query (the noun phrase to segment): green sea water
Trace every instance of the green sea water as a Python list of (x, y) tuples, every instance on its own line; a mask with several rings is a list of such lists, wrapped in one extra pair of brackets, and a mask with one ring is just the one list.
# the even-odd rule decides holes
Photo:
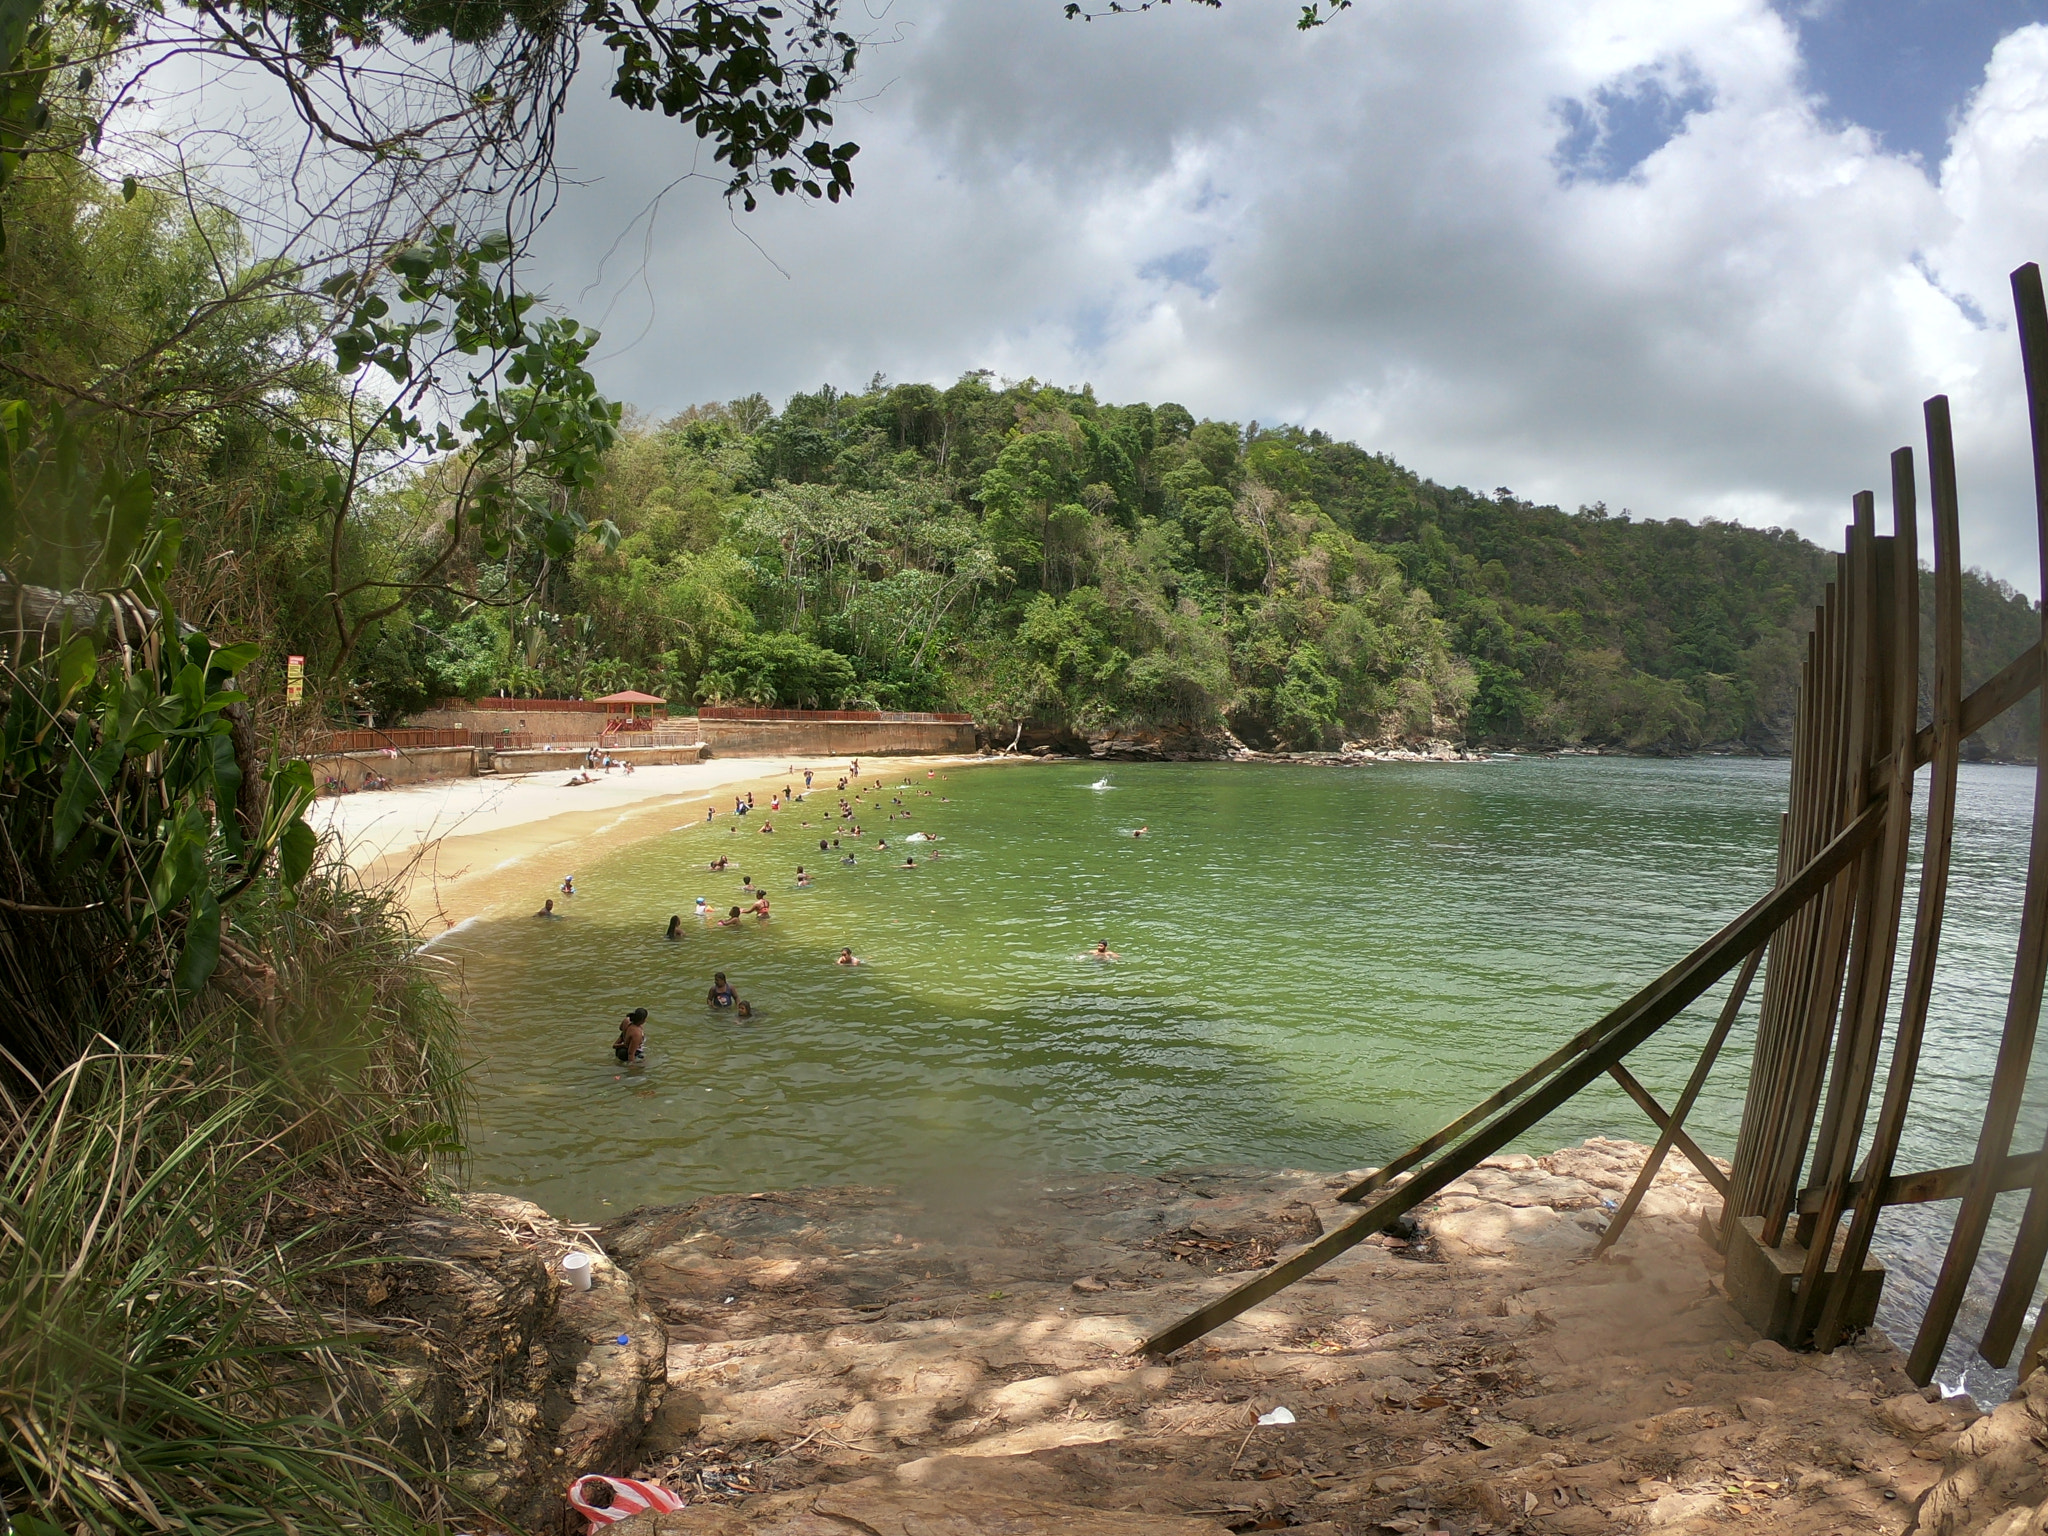
[[(1371, 766), (1017, 764), (954, 770), (935, 780), (869, 765), (853, 839), (828, 778), (762, 836), (758, 821), (679, 809), (676, 829), (581, 866), (561, 921), (519, 916), (470, 923), (437, 941), (467, 993), (476, 1090), (471, 1179), (583, 1220), (716, 1192), (848, 1182), (949, 1186), (1063, 1171), (1229, 1164), (1344, 1169), (1381, 1162), (1492, 1091), (1685, 953), (1769, 886), (1787, 773), (1782, 761), (1575, 759)], [(1969, 1160), (2002, 1019), (2020, 908), (2032, 770), (1981, 765), (1963, 770), (1954, 888), (1931, 1032), (1904, 1157), (1911, 1167)], [(1888, 1213), (1879, 1248), (1896, 1270), (1885, 1315), (1903, 1329), (1938, 1262), (1951, 1206)], [(1521, 1143), (1538, 1153), (1597, 1133), (1653, 1140), (1653, 1130), (1619, 1090), (1602, 1083), (1559, 1110)], [(1747, 1069), (1754, 1002), (1691, 1120), (1710, 1150), (1731, 1150)], [(1709, 1028), (1718, 992), (1635, 1053), (1630, 1065), (1668, 1104)], [(743, 874), (770, 892), (773, 917), (722, 931), (691, 917), (698, 894), (719, 910), (741, 901)], [(621, 1014), (649, 1009), (647, 1062), (622, 1070), (609, 1050)], [(748, 1022), (704, 1004), (712, 972), (724, 970), (756, 1012)], [(1980, 1303), (2018, 1197), (2007, 1197), (1978, 1286)], [(2018, 1144), (2039, 1143), (2045, 1097), (2037, 1080)], [(853, 867), (817, 850), (820, 833), (858, 847)], [(566, 869), (536, 874), (535, 908)], [(832, 963), (842, 945), (862, 957), (856, 969)], [(670, 914), (684, 917), (681, 941), (663, 938)], [(1100, 939), (1121, 958), (1081, 958)]]

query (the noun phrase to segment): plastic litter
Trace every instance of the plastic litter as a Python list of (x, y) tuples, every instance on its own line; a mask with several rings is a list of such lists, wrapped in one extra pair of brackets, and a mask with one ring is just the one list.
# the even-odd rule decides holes
[(1286, 1406), (1279, 1406), (1270, 1412), (1259, 1417), (1256, 1422), (1260, 1426), (1285, 1425), (1297, 1422), (1295, 1415)]
[(617, 1344), (621, 1346), (626, 1346), (630, 1344), (630, 1337), (626, 1334), (622, 1334), (616, 1337)]
[(592, 1286), (591, 1256), (581, 1251), (571, 1251), (561, 1258), (560, 1267), (564, 1281), (573, 1289), (588, 1291)]
[(655, 1483), (600, 1475), (587, 1475), (573, 1480), (567, 1491), (567, 1502), (589, 1521), (589, 1529), (593, 1534), (603, 1527), (648, 1510), (677, 1511), (685, 1507), (685, 1500), (679, 1495)]

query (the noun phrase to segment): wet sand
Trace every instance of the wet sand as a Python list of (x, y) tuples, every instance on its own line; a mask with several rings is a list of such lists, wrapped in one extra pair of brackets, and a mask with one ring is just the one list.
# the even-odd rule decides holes
[[(718, 822), (730, 825), (733, 795), (753, 791), (758, 807), (743, 824), (752, 835), (774, 792), (801, 784), (804, 767), (813, 768), (818, 791), (830, 794), (848, 763), (753, 757), (639, 768), (634, 774), (598, 772), (589, 785), (569, 787), (576, 764), (530, 775), (461, 779), (320, 799), (307, 817), (317, 831), (330, 838), (337, 855), (372, 884), (392, 884), (409, 914), (430, 935), (472, 918), (510, 910), (532, 910), (555, 891), (563, 877), (613, 849), (703, 818), (707, 804), (718, 811)], [(992, 761), (967, 755), (872, 758), (863, 763), (863, 780), (869, 783)]]

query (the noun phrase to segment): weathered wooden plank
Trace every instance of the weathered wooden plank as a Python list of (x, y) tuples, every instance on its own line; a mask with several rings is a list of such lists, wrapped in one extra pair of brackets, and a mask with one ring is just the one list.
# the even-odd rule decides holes
[[(1682, 1093), (1643, 1166), (1592, 1252), (1597, 1258), (1618, 1241), (1653, 1183), (1672, 1145), (1675, 1132), (1686, 1121), (1741, 1010), (1765, 952), (1761, 947), (1747, 958)], [(1732, 1197), (1728, 1183), (1721, 1187), (1725, 1210)]]
[[(2048, 972), (2048, 709), (2041, 710), (2034, 807), (2019, 937), (2004, 1026), (1977, 1146), (1978, 1175), (1965, 1195), (1907, 1367), (1914, 1381), (1928, 1382), (1944, 1351), (1977, 1258), (1995, 1197), (1995, 1171), (2003, 1166), (2026, 1085)], [(2048, 303), (2044, 303), (2039, 267), (2029, 263), (2013, 274), (2034, 459), (2037, 536), (2044, 571), (2048, 571)], [(2048, 607), (2043, 607), (2044, 643), (2048, 643)]]
[[(1936, 1202), (1958, 1198), (1967, 1190), (1975, 1164), (1962, 1164), (1888, 1177), (1879, 1188), (1877, 1207)], [(1995, 1178), (1998, 1192), (2029, 1188), (2041, 1164), (2042, 1153), (2031, 1152), (2007, 1157)], [(1817, 1209), (1826, 1191), (1817, 1184), (1800, 1192), (1799, 1209)], [(1850, 1187), (1850, 1197), (1860, 1202), (1866, 1187), (1860, 1179)]]
[[(2003, 1366), (2022, 1329), (2048, 1249), (2048, 1175), (2038, 1170), (1979, 1349), (1984, 1359)], [(2041, 570), (2048, 580), (2048, 309), (2038, 268), (2030, 264), (2013, 275), (2026, 373), (2035, 459), (2037, 515)], [(2036, 883), (2031, 861), (2019, 949), (2015, 966), (2012, 999), (2026, 1008), (2029, 1036), (2037, 1026), (2048, 972), (2048, 915), (2033, 909), (2048, 896)], [(2041, 710), (2032, 844), (2034, 855), (2048, 862), (2048, 709)], [(2048, 606), (2043, 607), (2043, 646), (2048, 648)]]
[(1608, 1073), (1638, 1105), (1663, 1134), (1670, 1136), (1707, 1181), (1725, 1200), (1729, 1189), (1727, 1176), (1683, 1128), (1682, 1123), (1664, 1110), (1638, 1079), (1618, 1061), (1609, 1066)]
[[(2038, 644), (2025, 650), (1963, 700), (1960, 711), (1960, 734), (1965, 739), (2034, 692), (2041, 684), (2043, 648)], [(1931, 761), (1934, 745), (1934, 726), (1919, 731), (1915, 744), (1916, 768)]]
[[(1933, 763), (1924, 833), (1920, 888), (1906, 976), (1885, 1093), (1858, 1184), (1853, 1213), (1836, 1274), (1860, 1274), (1885, 1198), (1906, 1120), (1932, 996), (1949, 879), (1961, 741), (1962, 607), (1959, 513), (1951, 426), (1946, 396), (1925, 402), (1934, 551), (1934, 596)], [(1829, 1299), (1816, 1330), (1816, 1348), (1829, 1351), (1839, 1338), (1848, 1292), (1840, 1288)]]
[(1378, 1232), (1550, 1114), (1688, 1006), (1825, 888), (1883, 829), (1883, 806), (1881, 801), (1847, 827), (1790, 880), (1766, 894), (1680, 962), (1607, 1015), (1599, 1042), (1519, 1103), (1507, 1109), (1396, 1188), (1387, 1189), (1354, 1218), (1283, 1261), (1145, 1340), (1139, 1348), (1148, 1355), (1163, 1356), (1198, 1338)]

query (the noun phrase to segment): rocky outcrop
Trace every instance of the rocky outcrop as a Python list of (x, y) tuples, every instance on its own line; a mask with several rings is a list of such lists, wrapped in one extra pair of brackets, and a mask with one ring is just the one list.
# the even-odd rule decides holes
[[(1151, 1536), (1282, 1528), (1331, 1536), (1395, 1533), (1723, 1536), (1726, 1531), (1904, 1534), (1968, 1410), (1922, 1403), (1881, 1335), (1823, 1357), (1795, 1355), (1757, 1337), (1725, 1301), (1716, 1256), (1695, 1230), (1717, 1201), (1703, 1177), (1676, 1160), (1665, 1167), (1625, 1238), (1600, 1262), (1588, 1253), (1641, 1164), (1641, 1146), (1598, 1138), (1552, 1155), (1493, 1157), (1418, 1211), (1419, 1222), (1364, 1244), (1163, 1363), (1132, 1354), (1143, 1335), (1351, 1216), (1332, 1196), (1354, 1176), (1227, 1169), (976, 1186), (970, 1199), (938, 1203), (871, 1188), (764, 1193), (634, 1213), (598, 1235), (670, 1328), (670, 1399), (646, 1440), (640, 1471), (691, 1498), (688, 1511), (613, 1527), (619, 1536), (1067, 1531), (1077, 1536)], [(1939, 1430), (1907, 1402), (1944, 1416)]]
[(2048, 1531), (2048, 1371), (2037, 1370), (2011, 1400), (1979, 1418), (1965, 1400), (1915, 1406), (1913, 1399), (1902, 1399), (1899, 1406), (1911, 1416), (1900, 1428), (1912, 1433), (1923, 1449), (1942, 1455), (1942, 1475), (1920, 1508), (1913, 1536), (2041, 1536)]
[(379, 1257), (341, 1270), (339, 1327), (375, 1338), (395, 1439), (425, 1461), (454, 1467), (461, 1481), (521, 1529), (551, 1529), (560, 1516), (568, 1474), (629, 1468), (665, 1389), (666, 1335), (659, 1320), (642, 1304), (631, 1276), (601, 1255), (594, 1258), (591, 1290), (572, 1290), (561, 1279), (557, 1261), (572, 1247), (590, 1244), (528, 1201), (475, 1193), (453, 1208), (419, 1208), (359, 1235), (363, 1249)]

